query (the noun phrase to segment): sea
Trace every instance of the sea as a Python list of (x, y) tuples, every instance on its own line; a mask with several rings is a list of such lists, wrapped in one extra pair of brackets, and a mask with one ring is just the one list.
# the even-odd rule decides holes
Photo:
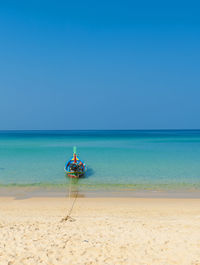
[(169, 191), (177, 192), (184, 191), (191, 192), (200, 191), (200, 130), (92, 130), (62, 131), (0, 131), (0, 187), (30, 187), (49, 188), (58, 190), (69, 186), (71, 181), (66, 175), (64, 169), (65, 163), (72, 157), (73, 151), (73, 147), (76, 146), (78, 155), (87, 164), (87, 172), (84, 178), (79, 179), (76, 183), (81, 191), (105, 192), (120, 191), (126, 192), (137, 191), (150, 191), (154, 192)]

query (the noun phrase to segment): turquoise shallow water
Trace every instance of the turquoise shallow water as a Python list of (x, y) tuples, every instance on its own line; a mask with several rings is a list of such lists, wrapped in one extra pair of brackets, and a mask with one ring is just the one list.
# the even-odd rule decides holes
[(200, 189), (200, 131), (196, 130), (194, 131), (14, 131), (10, 132), (4, 131), (0, 132), (0, 186), (51, 186), (62, 187), (69, 184), (69, 180), (65, 177), (64, 166), (65, 162), (71, 157), (74, 145), (77, 146), (78, 153), (88, 166), (88, 170), (86, 178), (79, 180), (79, 186), (83, 189), (114, 189), (171, 190), (181, 189), (188, 190)]

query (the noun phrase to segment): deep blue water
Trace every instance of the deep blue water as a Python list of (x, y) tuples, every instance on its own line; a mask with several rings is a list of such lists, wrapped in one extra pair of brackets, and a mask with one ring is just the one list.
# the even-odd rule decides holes
[(176, 131), (170, 131), (167, 130), (163, 131), (0, 131), (0, 185), (42, 185), (46, 186), (51, 185), (66, 185), (69, 180), (65, 177), (64, 166), (65, 162), (71, 157), (73, 150), (73, 146), (76, 146), (80, 158), (84, 160), (88, 167), (86, 178), (80, 180), (79, 183), (83, 188), (92, 189), (105, 189), (109, 188), (118, 189), (151, 189), (155, 190), (166, 189), (200, 189), (200, 130)]

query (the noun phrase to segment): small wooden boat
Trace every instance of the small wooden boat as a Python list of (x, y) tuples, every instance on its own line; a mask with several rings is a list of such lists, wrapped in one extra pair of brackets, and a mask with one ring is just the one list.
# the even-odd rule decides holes
[(76, 147), (74, 147), (73, 157), (66, 163), (64, 169), (68, 177), (73, 178), (79, 178), (84, 176), (87, 168), (86, 167), (85, 163), (77, 156), (76, 151)]

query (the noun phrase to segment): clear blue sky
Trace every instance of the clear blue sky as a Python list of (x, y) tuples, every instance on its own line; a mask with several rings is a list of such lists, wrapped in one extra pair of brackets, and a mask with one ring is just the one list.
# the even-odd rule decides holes
[(200, 4), (196, 1), (119, 1), (115, 0), (99, 1), (41, 1), (8, 1), (0, 1), (0, 129), (149, 129), (184, 129), (200, 128)]

